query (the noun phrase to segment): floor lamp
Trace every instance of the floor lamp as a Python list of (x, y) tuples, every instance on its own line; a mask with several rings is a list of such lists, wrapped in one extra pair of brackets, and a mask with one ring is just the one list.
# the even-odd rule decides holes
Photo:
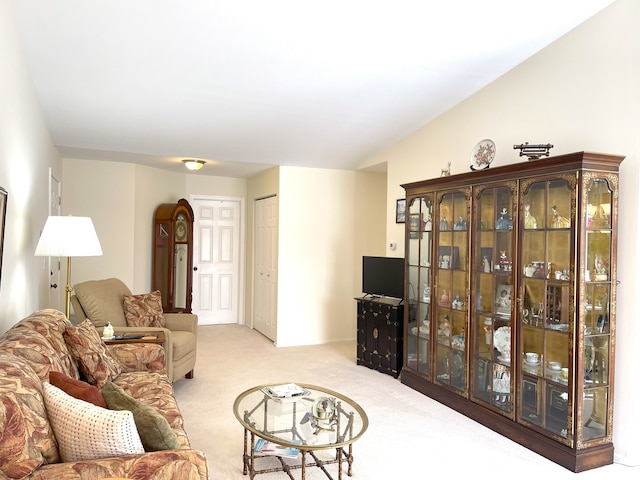
[(91, 218), (87, 217), (63, 216), (49, 216), (42, 232), (35, 251), (35, 256), (67, 257), (67, 275), (65, 291), (66, 296), (65, 315), (69, 319), (70, 311), (70, 296), (73, 289), (71, 285), (71, 257), (88, 256), (102, 256), (102, 249), (92, 222)]

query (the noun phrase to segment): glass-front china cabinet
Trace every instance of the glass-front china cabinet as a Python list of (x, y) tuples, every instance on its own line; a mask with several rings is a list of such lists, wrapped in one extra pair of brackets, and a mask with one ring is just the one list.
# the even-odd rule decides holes
[(612, 463), (613, 363), (615, 342), (616, 256), (618, 193), (618, 168), (624, 157), (580, 152), (403, 185), (408, 208), (405, 229), (406, 274), (405, 311), (405, 358), (401, 382), (457, 410), (563, 466), (576, 472)]

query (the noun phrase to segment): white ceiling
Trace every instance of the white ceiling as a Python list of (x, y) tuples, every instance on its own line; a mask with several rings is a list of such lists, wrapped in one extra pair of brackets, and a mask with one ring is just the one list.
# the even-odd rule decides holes
[(321, 0), (11, 0), (32, 78), (55, 144), (65, 157), (132, 162), (185, 171), (179, 159), (190, 157), (208, 161), (199, 174), (247, 177), (273, 164), (344, 169), (363, 168), (368, 158), (429, 122), (610, 4), (614, 0)]

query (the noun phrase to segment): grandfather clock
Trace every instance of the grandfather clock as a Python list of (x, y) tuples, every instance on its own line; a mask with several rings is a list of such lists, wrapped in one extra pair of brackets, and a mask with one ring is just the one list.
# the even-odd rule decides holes
[(176, 203), (161, 204), (156, 209), (154, 217), (153, 281), (153, 290), (159, 290), (161, 294), (164, 312), (182, 312), (191, 313), (192, 291), (193, 227), (193, 211), (187, 200), (181, 199)]

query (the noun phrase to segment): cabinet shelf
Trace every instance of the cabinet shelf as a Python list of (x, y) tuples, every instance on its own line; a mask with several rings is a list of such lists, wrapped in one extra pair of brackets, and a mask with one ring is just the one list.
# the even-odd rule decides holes
[[(411, 218), (436, 218), (432, 229), (419, 235), (406, 223), (405, 248), (407, 260), (405, 304), (415, 303), (416, 307), (405, 310), (404, 360), (401, 382), (457, 410), (576, 473), (612, 463), (613, 373), (614, 344), (610, 332), (615, 331), (618, 174), (621, 156), (580, 152), (551, 158), (405, 184), (407, 212)], [(416, 285), (429, 286), (429, 302), (413, 301), (420, 292), (414, 291)]]

